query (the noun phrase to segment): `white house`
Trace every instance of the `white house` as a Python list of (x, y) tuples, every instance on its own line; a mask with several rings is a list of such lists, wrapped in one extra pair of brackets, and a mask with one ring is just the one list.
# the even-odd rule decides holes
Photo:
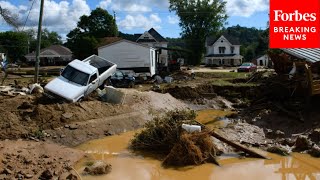
[(243, 57), (243, 56), (240, 55), (240, 46), (241, 46), (238, 40), (231, 37), (225, 34), (217, 38), (208, 37), (206, 40), (206, 45), (207, 53), (205, 57), (205, 63), (206, 65), (225, 66), (237, 66), (241, 65)]
[(270, 58), (267, 54), (264, 55), (259, 57), (253, 60), (253, 63), (257, 65), (258, 66), (270, 67), (272, 64), (272, 62)]
[(136, 75), (140, 74), (144, 74), (148, 76), (153, 76), (156, 72), (155, 67), (156, 69), (155, 49), (142, 44), (123, 39), (121, 40), (119, 39), (114, 42), (98, 47), (98, 56), (102, 57), (116, 64), (118, 69), (134, 71)]
[(168, 41), (162, 36), (153, 28), (149, 29), (151, 30), (145, 32), (142, 34), (135, 34), (135, 35), (137, 38), (136, 42), (142, 44), (158, 49), (160, 49), (162, 50), (158, 51), (159, 53), (159, 63), (163, 66), (167, 67), (168, 65), (168, 53), (166, 49), (162, 49), (160, 48), (167, 48), (168, 44)]

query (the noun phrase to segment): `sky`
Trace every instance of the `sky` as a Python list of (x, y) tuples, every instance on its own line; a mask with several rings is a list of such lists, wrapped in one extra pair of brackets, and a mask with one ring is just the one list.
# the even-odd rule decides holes
[[(56, 31), (65, 39), (68, 32), (76, 27), (77, 23), (82, 15), (89, 15), (92, 10), (98, 7), (105, 9), (111, 14), (115, 11), (118, 28), (121, 32), (133, 34), (136, 33), (142, 33), (153, 27), (164, 37), (179, 37), (181, 30), (178, 24), (179, 20), (175, 13), (168, 10), (169, 4), (169, 0), (44, 0), (44, 13), (43, 26), (51, 31)], [(260, 29), (265, 29), (267, 25), (269, 5), (269, 0), (224, 0), (228, 3), (226, 4), (227, 14), (229, 15), (227, 27), (239, 24), (240, 26), (253, 27)], [(40, 4), (40, 0), (0, 0), (0, 6), (9, 10), (18, 15), (19, 20), (25, 24), (21, 29), (36, 29), (38, 24)], [(0, 19), (0, 31), (5, 31), (12, 30), (12, 28), (6, 25), (3, 19)]]

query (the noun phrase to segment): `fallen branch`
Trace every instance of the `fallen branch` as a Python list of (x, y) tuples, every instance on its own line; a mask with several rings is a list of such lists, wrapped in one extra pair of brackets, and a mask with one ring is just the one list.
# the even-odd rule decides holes
[(217, 133), (213, 131), (211, 131), (210, 134), (211, 135), (216, 138), (225, 143), (231, 146), (236, 149), (240, 150), (248, 154), (252, 157), (267, 159), (271, 159), (267, 157), (252, 150), (251, 150), (248, 148), (237, 143), (231, 141), (223, 137)]

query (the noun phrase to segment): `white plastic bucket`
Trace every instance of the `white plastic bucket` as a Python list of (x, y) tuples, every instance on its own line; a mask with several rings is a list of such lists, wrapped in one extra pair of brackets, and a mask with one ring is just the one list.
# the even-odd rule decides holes
[(201, 126), (197, 125), (182, 124), (182, 128), (186, 130), (186, 131), (190, 133), (195, 132), (201, 132)]

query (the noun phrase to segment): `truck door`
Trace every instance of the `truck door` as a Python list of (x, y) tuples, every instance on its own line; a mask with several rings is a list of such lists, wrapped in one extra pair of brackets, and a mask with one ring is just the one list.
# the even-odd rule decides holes
[(85, 95), (88, 95), (89, 94), (98, 88), (99, 84), (98, 80), (97, 76), (98, 77), (96, 73), (92, 75), (91, 76), (88, 83), (88, 88)]

